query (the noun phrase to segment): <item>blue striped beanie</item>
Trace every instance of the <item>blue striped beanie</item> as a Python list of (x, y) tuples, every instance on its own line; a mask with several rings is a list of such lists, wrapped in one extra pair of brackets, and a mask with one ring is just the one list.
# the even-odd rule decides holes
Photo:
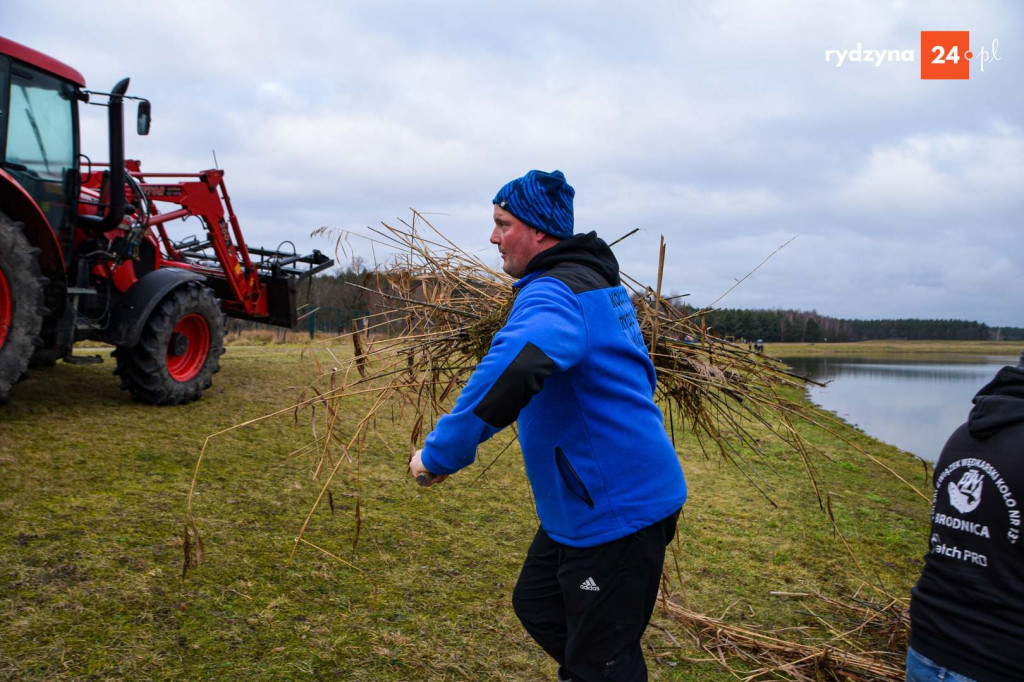
[(502, 187), (494, 198), (493, 203), (512, 214), (524, 223), (545, 233), (561, 239), (572, 237), (574, 229), (573, 220), (573, 206), (574, 190), (566, 181), (564, 174), (558, 170), (549, 173), (537, 170), (531, 170), (524, 176), (511, 181)]

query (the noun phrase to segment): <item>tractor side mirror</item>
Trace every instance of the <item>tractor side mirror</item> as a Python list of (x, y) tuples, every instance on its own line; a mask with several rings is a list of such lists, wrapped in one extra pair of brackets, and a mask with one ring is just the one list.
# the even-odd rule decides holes
[(151, 106), (149, 100), (140, 100), (138, 105), (137, 120), (137, 131), (138, 135), (148, 135), (150, 129), (151, 119)]

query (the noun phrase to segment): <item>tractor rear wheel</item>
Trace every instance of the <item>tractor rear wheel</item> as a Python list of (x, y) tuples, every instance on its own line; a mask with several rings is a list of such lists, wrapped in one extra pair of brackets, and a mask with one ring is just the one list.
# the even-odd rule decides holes
[(6, 403), (11, 387), (25, 376), (43, 322), (43, 285), (38, 258), (39, 251), (30, 245), (23, 232), (23, 223), (11, 221), (5, 214), (0, 213), (0, 404)]
[(219, 371), (219, 359), (224, 351), (224, 316), (211, 289), (194, 282), (177, 288), (158, 304), (146, 322), (137, 344), (133, 347), (118, 347), (114, 354), (118, 363), (115, 373), (121, 377), (121, 390), (128, 390), (135, 400), (157, 405), (178, 405), (200, 398), (203, 390), (211, 386), (213, 374)]

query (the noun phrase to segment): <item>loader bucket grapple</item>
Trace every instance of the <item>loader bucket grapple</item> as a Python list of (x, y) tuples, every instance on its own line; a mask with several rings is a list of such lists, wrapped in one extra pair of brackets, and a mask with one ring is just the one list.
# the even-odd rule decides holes
[[(224, 182), (224, 172), (217, 168), (194, 174), (143, 173), (139, 161), (129, 160), (126, 165), (142, 196), (145, 214), (144, 225), (149, 230), (163, 267), (175, 267), (203, 275), (219, 299), (226, 314), (233, 317), (291, 328), (297, 323), (297, 295), (302, 281), (332, 266), (334, 261), (318, 250), (300, 256), (290, 241), (282, 242), (278, 249), (250, 248), (245, 241)], [(203, 224), (205, 234), (174, 241), (166, 230), (167, 222), (197, 216)], [(181, 208), (163, 213), (159, 213), (159, 204), (176, 204)], [(291, 244), (291, 249), (279, 248)]]

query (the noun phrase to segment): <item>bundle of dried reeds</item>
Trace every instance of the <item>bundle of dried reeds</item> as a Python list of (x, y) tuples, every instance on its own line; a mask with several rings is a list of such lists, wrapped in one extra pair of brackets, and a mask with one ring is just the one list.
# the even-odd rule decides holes
[[(328, 374), (330, 386), (320, 388), (320, 399), (329, 405), (354, 391), (372, 391), (378, 395), (372, 413), (384, 406), (400, 406), (415, 415), (409, 444), (414, 450), (427, 428), (450, 407), (450, 398), (457, 394), (507, 318), (515, 296), (511, 279), (448, 240), (416, 211), (412, 223), (375, 230), (374, 241), (397, 254), (368, 276), (360, 288), (378, 303), (378, 312), (366, 318), (364, 328), (351, 333), (355, 359)], [(831, 515), (826, 493), (820, 487), (812, 456), (815, 451), (793, 426), (793, 419), (807, 420), (849, 443), (842, 433), (847, 426), (784, 396), (784, 388), (802, 388), (809, 380), (791, 374), (785, 366), (743, 345), (717, 338), (704, 324), (704, 310), (685, 311), (661, 295), (661, 275), (664, 267), (665, 245), (662, 239), (657, 288), (646, 287), (623, 273), (623, 281), (630, 290), (645, 342), (658, 372), (658, 400), (667, 416), (668, 428), (675, 441), (677, 426), (691, 429), (706, 456), (716, 452), (737, 466), (758, 490), (771, 499), (749, 457), (763, 454), (763, 431), (755, 436), (752, 426), (758, 423), (801, 457), (823, 510)], [(336, 250), (348, 239), (347, 233), (334, 234)], [(356, 441), (366, 437), (364, 430), (353, 435)]]

